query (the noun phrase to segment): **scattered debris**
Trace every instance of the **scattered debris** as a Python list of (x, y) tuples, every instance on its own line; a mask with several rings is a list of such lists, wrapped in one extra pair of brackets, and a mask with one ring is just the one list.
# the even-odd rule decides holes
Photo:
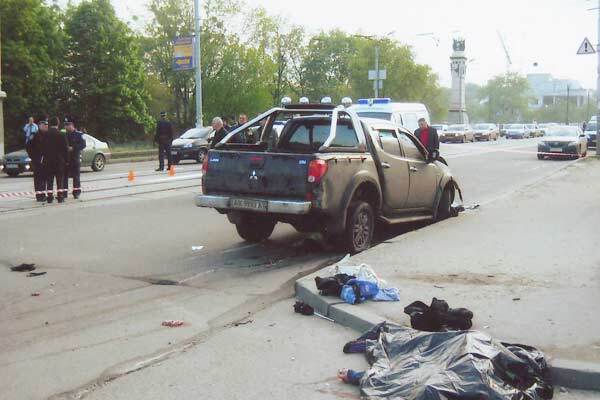
[(35, 292), (31, 293), (31, 296), (35, 297), (40, 296), (40, 292)]
[(352, 304), (356, 304), (364, 302), (368, 300), (381, 301), (400, 301), (399, 289), (392, 287), (388, 287), (386, 282), (378, 277), (374, 270), (369, 266), (365, 264), (354, 266), (341, 265), (348, 261), (349, 254), (336, 265), (329, 269), (330, 276), (325, 278), (316, 277), (315, 282), (322, 295), (338, 296), (347, 303)]
[(35, 277), (44, 275), (48, 272), (43, 271), (45, 272), (30, 272), (25, 276), (30, 277)]
[(314, 313), (314, 308), (307, 304), (302, 301), (296, 301), (293, 307), (295, 312), (304, 315), (313, 315)]
[(450, 308), (447, 302), (443, 300), (433, 297), (430, 307), (420, 301), (416, 301), (405, 307), (404, 312), (410, 316), (411, 326), (415, 329), (423, 331), (436, 332), (451, 330), (467, 330), (471, 328), (473, 315), (472, 311), (465, 308), (460, 308), (454, 309)]
[(482, 328), (487, 329), (491, 326), (487, 325)]
[(36, 269), (35, 264), (26, 264), (24, 263), (17, 266), (14, 266), (9, 269), (14, 272), (23, 272), (32, 271)]
[(236, 327), (241, 326), (239, 325), (244, 325), (249, 324), (255, 322), (251, 319), (248, 319), (248, 320), (237, 322), (236, 321), (233, 325)]
[(272, 323), (268, 325), (270, 327), (274, 327), (276, 324), (277, 323)]
[(569, 393), (568, 389), (564, 387), (560, 387), (560, 392), (563, 393)]
[(49, 322), (47, 321), (45, 321), (44, 325), (49, 325)]
[(191, 249), (193, 251), (199, 251), (203, 249), (205, 247), (203, 246), (192, 246)]
[(179, 327), (185, 324), (184, 323), (184, 322), (180, 320), (165, 320), (167, 321), (163, 321), (161, 325), (167, 327), (171, 327), (171, 328), (175, 327)]
[(335, 323), (335, 320), (332, 319), (328, 317), (317, 312), (314, 312), (314, 316), (315, 315), (321, 318)]
[(443, 289), (444, 287), (445, 286), (439, 285), (434, 285), (435, 288)]
[(475, 204), (465, 207), (465, 210), (473, 210), (478, 209), (480, 208), (480, 204)]
[(291, 359), (291, 361), (295, 361), (296, 358), (292, 356)]
[(146, 280), (149, 283), (153, 285), (175, 285), (173, 286), (179, 285), (179, 282), (171, 280), (163, 279), (156, 279), (150, 278)]
[(518, 301), (522, 299), (520, 297), (516, 297), (511, 300), (516, 301)]
[(487, 275), (488, 278), (493, 278), (496, 276), (494, 275)]

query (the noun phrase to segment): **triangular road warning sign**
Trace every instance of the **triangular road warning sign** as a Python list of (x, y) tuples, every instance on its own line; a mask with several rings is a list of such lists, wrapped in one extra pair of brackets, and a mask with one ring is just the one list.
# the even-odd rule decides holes
[(577, 54), (592, 54), (596, 52), (596, 51), (587, 37), (586, 37), (580, 46), (577, 52)]

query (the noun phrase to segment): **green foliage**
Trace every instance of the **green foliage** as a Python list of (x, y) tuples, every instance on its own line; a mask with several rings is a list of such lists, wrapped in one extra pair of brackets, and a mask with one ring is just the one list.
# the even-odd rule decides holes
[(479, 120), (492, 121), (498, 123), (506, 123), (529, 120), (531, 116), (528, 107), (528, 99), (529, 85), (527, 79), (515, 73), (508, 73), (505, 75), (498, 76), (492, 79), (483, 87), (478, 92), (479, 94), (480, 104), (474, 105), (473, 110), (468, 107), (468, 111), (471, 116), (471, 120), (475, 121)]
[(113, 139), (125, 139), (143, 136), (145, 131), (151, 129), (152, 121), (147, 108), (149, 100), (144, 84), (145, 74), (137, 45), (137, 40), (126, 24), (117, 18), (109, 0), (89, 0), (67, 8), (65, 30), (67, 37), (67, 51), (64, 58), (69, 96), (66, 100), (65, 110), (77, 116), (88, 129), (100, 138)]
[(2, 50), (2, 88), (8, 95), (4, 102), (5, 130), (7, 148), (11, 149), (23, 146), (23, 135), (21, 129), (29, 115), (39, 118), (47, 114), (55, 114), (58, 110), (58, 100), (60, 80), (62, 73), (61, 57), (64, 50), (64, 36), (60, 28), (61, 13), (59, 8), (46, 6), (42, 0), (1, 0), (0, 7)]

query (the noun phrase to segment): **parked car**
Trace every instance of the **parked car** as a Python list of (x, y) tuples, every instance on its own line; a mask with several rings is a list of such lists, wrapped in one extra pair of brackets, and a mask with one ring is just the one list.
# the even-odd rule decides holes
[(459, 142), (464, 143), (469, 141), (474, 142), (475, 140), (474, 133), (470, 126), (466, 124), (456, 124), (452, 125), (449, 125), (447, 130), (444, 134), (439, 136), (440, 142), (444, 143), (451, 142)]
[[(81, 167), (91, 167), (93, 171), (102, 171), (112, 155), (108, 144), (88, 134), (82, 134), (87, 146), (81, 153)], [(6, 154), (3, 161), (2, 168), (5, 173), (10, 176), (15, 177), (22, 173), (33, 171), (33, 165), (25, 149)]]
[(499, 130), (496, 124), (490, 123), (479, 123), (472, 126), (474, 133), (475, 140), (488, 141), (494, 140), (498, 140), (499, 134)]
[[(457, 183), (448, 166), (427, 151), (410, 131), (390, 121), (361, 117), (351, 109), (320, 104), (308, 105), (287, 105), (283, 108), (274, 108), (232, 132), (212, 149), (203, 163), (202, 194), (196, 197), (196, 206), (210, 207), (227, 216), (241, 237), (249, 241), (256, 242), (269, 238), (277, 222), (289, 223), (301, 232), (322, 232), (325, 236), (351, 252), (361, 252), (370, 246), (377, 219), (386, 225), (419, 220), (437, 220), (449, 217)], [(261, 118), (267, 120), (258, 143), (252, 144), (229, 143), (230, 139), (240, 131), (260, 122)], [(272, 148), (272, 120), (281, 120), (280, 114), (294, 115), (286, 123), (276, 144)]]
[(541, 133), (541, 136), (544, 136), (548, 127), (560, 125), (556, 123), (541, 123), (537, 125)]
[(509, 139), (519, 139), (530, 138), (530, 131), (526, 128), (525, 124), (507, 124), (506, 127), (506, 138)]
[(529, 130), (530, 136), (531, 137), (535, 138), (536, 137), (542, 136), (542, 131), (540, 130), (538, 125), (534, 123), (535, 124), (526, 124), (526, 129)]
[(596, 122), (589, 122), (591, 123), (587, 124), (586, 129), (584, 133), (587, 139), (587, 146), (590, 147), (596, 147), (597, 145), (597, 127)]
[(432, 124), (431, 126), (435, 128), (437, 130), (438, 134), (438, 138), (446, 132), (448, 128), (448, 125), (446, 124)]
[(181, 161), (188, 159), (196, 161), (198, 163), (202, 163), (209, 149), (211, 136), (215, 133), (212, 127), (204, 127), (202, 128), (192, 128), (188, 130), (172, 142), (171, 151), (171, 155), (174, 163), (177, 164)]
[(543, 141), (538, 144), (538, 152), (537, 156), (539, 160), (549, 157), (559, 157), (578, 158), (587, 156), (587, 139), (584, 133), (579, 127), (567, 126), (554, 126), (547, 129), (546, 135)]

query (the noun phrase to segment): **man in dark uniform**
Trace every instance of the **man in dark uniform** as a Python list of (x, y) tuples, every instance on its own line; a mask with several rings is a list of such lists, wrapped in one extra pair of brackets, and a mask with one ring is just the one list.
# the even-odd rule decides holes
[(86, 147), (86, 143), (82, 136), (82, 132), (78, 131), (75, 126), (75, 120), (71, 117), (65, 117), (64, 124), (66, 132), (66, 138), (68, 146), (68, 157), (66, 169), (64, 177), (64, 183), (63, 187), (66, 191), (64, 197), (68, 197), (68, 178), (71, 177), (73, 181), (73, 198), (78, 199), (81, 193), (80, 171), (81, 165), (81, 151)]
[(439, 139), (437, 130), (433, 126), (432, 128), (423, 117), (418, 120), (419, 128), (415, 130), (414, 135), (420, 140), (423, 145), (427, 150), (431, 157), (435, 159), (439, 156)]
[(167, 113), (163, 111), (160, 114), (161, 119), (157, 122), (156, 132), (154, 140), (154, 143), (158, 143), (159, 147), (159, 166), (156, 171), (164, 171), (164, 162), (165, 152), (168, 162), (168, 169), (170, 169), (172, 164), (171, 145), (173, 140), (174, 134), (174, 127), (171, 122), (167, 120)]
[(32, 161), (31, 161), (33, 169), (34, 179), (34, 185), (36, 196), (36, 200), (39, 202), (46, 202), (46, 178), (42, 163), (42, 154), (46, 139), (48, 130), (48, 122), (44, 120), (38, 122), (38, 130), (29, 141), (26, 145), (26, 150)]
[(212, 121), (212, 128), (214, 129), (215, 133), (213, 138), (210, 144), (210, 148), (213, 149), (224, 137), (228, 135), (229, 132), (224, 128), (224, 125), (222, 119), (218, 117), (214, 117)]
[(50, 118), (50, 125), (44, 145), (42, 153), (42, 162), (43, 168), (46, 173), (47, 183), (47, 199), (48, 203), (52, 203), (54, 198), (53, 193), (53, 183), (56, 179), (57, 189), (57, 196), (59, 204), (64, 202), (65, 193), (63, 188), (66, 161), (68, 157), (68, 147), (66, 139), (59, 131), (59, 121), (57, 117)]

